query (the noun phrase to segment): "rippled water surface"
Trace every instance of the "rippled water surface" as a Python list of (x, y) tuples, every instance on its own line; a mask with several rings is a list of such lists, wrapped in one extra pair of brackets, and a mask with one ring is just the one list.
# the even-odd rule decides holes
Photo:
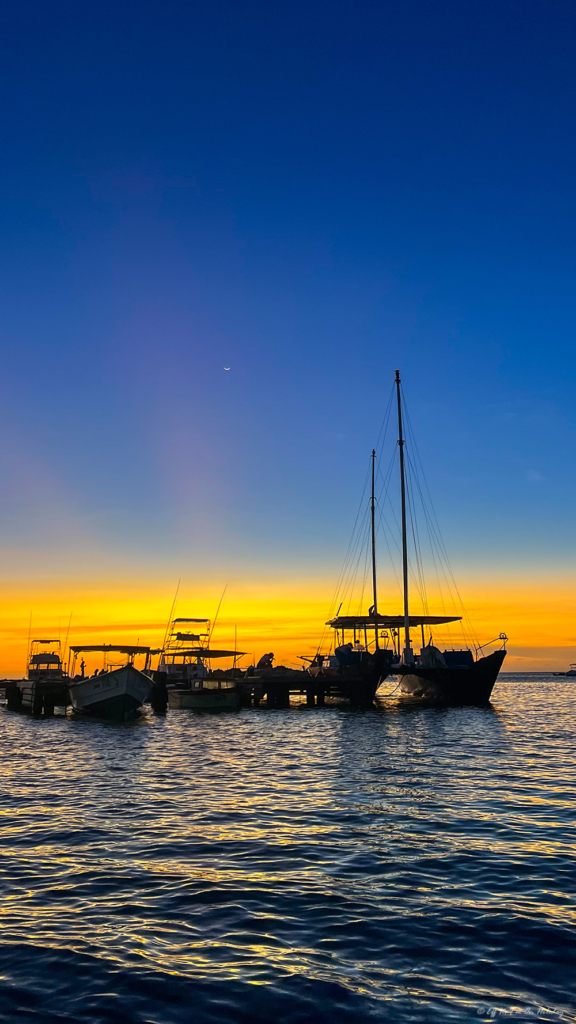
[(137, 723), (122, 726), (61, 716), (44, 722), (4, 711), (0, 716), (2, 736), (2, 871), (0, 954), (0, 1021), (95, 1022), (302, 1022), (531, 1020), (576, 1020), (575, 848), (576, 764), (576, 678), (501, 676), (491, 708), (401, 709), (382, 700), (370, 710), (295, 705), (285, 710), (252, 709), (215, 715), (170, 710), (164, 718), (147, 712)]

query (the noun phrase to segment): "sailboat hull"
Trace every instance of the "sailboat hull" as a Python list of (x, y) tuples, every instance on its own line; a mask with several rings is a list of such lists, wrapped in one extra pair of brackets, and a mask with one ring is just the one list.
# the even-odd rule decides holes
[(384, 648), (372, 653), (364, 652), (358, 656), (357, 663), (350, 665), (341, 665), (334, 673), (312, 670), (310, 673), (316, 682), (319, 692), (323, 692), (327, 696), (333, 696), (348, 700), (354, 705), (370, 704), (374, 700), (378, 687), (387, 677), (391, 669), (393, 657), (393, 652)]
[(468, 667), (440, 667), (428, 668), (417, 666), (401, 666), (396, 670), (400, 680), (398, 694), (400, 698), (418, 699), (444, 705), (481, 705), (489, 702), (496, 680), (507, 652), (502, 650), (478, 660)]

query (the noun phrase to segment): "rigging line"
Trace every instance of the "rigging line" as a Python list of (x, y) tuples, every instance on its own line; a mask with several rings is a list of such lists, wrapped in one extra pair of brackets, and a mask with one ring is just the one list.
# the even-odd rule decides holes
[(357, 513), (345, 556), (336, 585), (332, 600), (330, 606), (331, 611), (334, 608), (344, 581), (349, 570), (351, 560), (354, 556), (354, 552), (357, 544), (357, 533), (358, 521), (364, 502), (365, 494), (369, 475), (367, 475), (360, 504)]
[[(432, 531), (435, 535), (443, 573), (450, 592), (451, 590), (443, 564), (444, 561), (448, 573), (451, 579), (465, 622), (473, 640), (476, 638), (475, 632), (461, 596), (448, 554), (430, 491), (426, 475), (408, 412), (406, 412), (407, 421), (411, 439), (422, 474), (424, 485), (428, 496), (431, 513), (431, 521)], [(422, 507), (427, 511), (426, 503), (421, 492)]]
[(428, 603), (420, 537), (418, 524), (418, 520), (414, 495), (414, 469), (409, 451), (406, 451), (408, 471), (407, 478), (410, 515), (412, 532), (415, 549), (415, 554), (422, 587), (422, 598), (425, 614), (428, 614)]
[(342, 579), (345, 573), (350, 551), (352, 547), (359, 518), (364, 504), (366, 492), (370, 478), (371, 468), (369, 465), (366, 475), (359, 504), (347, 549), (344, 558), (344, 562), (337, 580), (335, 591), (330, 606), (330, 610), (329, 617), (332, 617), (332, 612), (335, 606), (337, 600)]
[[(441, 551), (435, 537), (434, 525), (430, 517), (426, 503), (421, 489), (418, 475), (414, 473), (414, 478), (422, 506), (428, 537), (430, 544), (430, 551), (441, 604), (443, 612), (446, 612), (444, 596), (444, 591), (440, 576), (440, 570), (444, 577), (452, 600), (451, 590), (446, 576), (443, 564)], [(448, 628), (449, 636), (451, 636), (450, 629)]]
[(358, 529), (345, 571), (342, 575), (338, 592), (335, 599), (341, 601), (348, 592), (351, 579), (355, 571), (355, 567), (365, 542), (365, 536), (369, 521), (369, 511), (366, 509), (362, 520)]
[(364, 568), (361, 594), (357, 614), (361, 616), (364, 603), (364, 595), (369, 571), (370, 553), (371, 555), (370, 548), (367, 544), (365, 552)]
[(362, 541), (369, 516), (369, 508), (365, 506), (355, 528), (354, 534), (349, 545), (346, 559), (341, 571), (338, 586), (335, 595), (337, 598), (339, 592), (346, 583), (351, 567), (356, 559), (358, 546)]
[[(420, 488), (419, 487), (421, 500), (429, 536), (431, 551), (435, 567), (438, 584), (441, 596), (443, 592), (436, 564), (435, 551), (438, 555), (439, 565), (451, 600), (462, 613), (462, 627), (465, 639), (470, 639), (473, 642), (477, 642), (477, 637), (465, 605), (459, 592), (446, 552), (442, 550), (434, 523), (430, 516)], [(467, 638), (465, 630), (469, 633)], [(416, 480), (419, 488), (418, 477)]]
[[(416, 589), (420, 597), (422, 598), (422, 593), (420, 587), (420, 582), (415, 572), (412, 561), (409, 559), (408, 567), (409, 571), (409, 578)], [(389, 530), (391, 539), (396, 547), (397, 553), (401, 555), (401, 548), (398, 540), (390, 530)], [(402, 588), (394, 565), (394, 561), (389, 546), (388, 548), (393, 568), (396, 578), (402, 593)], [(385, 529), (385, 520), (383, 519), (382, 512), (380, 512), (379, 526), (381, 524)], [(386, 540), (386, 533), (384, 533), (385, 538)]]
[[(396, 571), (395, 564), (388, 542), (386, 534), (386, 530), (387, 524), (384, 515), (383, 509), (379, 505), (379, 517), (378, 524), (382, 526), (384, 531), (384, 535), (387, 545), (393, 569), (397, 581), (399, 584), (399, 578)], [(409, 577), (416, 588), (421, 598), (423, 597), (419, 580), (415, 574), (411, 560), (409, 560)], [(388, 526), (388, 531), (398, 553), (401, 554), (401, 548), (399, 539)], [(399, 524), (396, 517), (394, 507), (389, 494), (387, 494), (390, 506), (397, 530), (399, 535), (400, 530)]]
[[(408, 513), (410, 521), (411, 529), (413, 540), (416, 565), (416, 571), (421, 585), (421, 571), (418, 548), (416, 539), (416, 535), (414, 527), (414, 516), (413, 504), (409, 476), (409, 466), (408, 453), (405, 451), (406, 469), (406, 493)], [(422, 600), (422, 589), (419, 585), (420, 596)]]
[(435, 531), (438, 537), (438, 543), (453, 581), (456, 591), (458, 592), (456, 581), (454, 576), (440, 526), (433, 502), (416, 440), (411, 423), (408, 416), (408, 421), (411, 434), (416, 455), (422, 471), (422, 476), (428, 497), (432, 516), (435, 524)]
[(386, 524), (381, 511), (380, 513), (379, 525), (382, 525), (383, 529), (383, 534), (389, 556), (390, 562), (398, 588), (399, 594), (402, 595), (402, 585), (396, 569), (395, 563), (388, 540), (386, 529)]
[[(388, 552), (390, 563), (401, 595), (402, 589), (395, 562), (391, 551), (387, 533), (389, 532), (392, 540), (396, 545), (399, 552), (400, 550), (399, 545), (386, 521), (384, 508), (387, 497), (394, 513), (394, 511), (391, 499), (389, 493), (390, 482), (396, 459), (396, 454), (394, 450), (390, 459), (385, 475), (382, 474), (377, 463), (377, 471), (378, 477), (382, 482), (382, 486), (377, 500), (378, 512), (378, 528), (382, 526), (382, 531)], [(384, 500), (380, 502), (383, 494)], [(398, 524), (396, 520), (397, 528)]]
[[(387, 499), (389, 503), (391, 512), (399, 535), (400, 533), (400, 525), (398, 521), (393, 503), (389, 493), (389, 480), (396, 461), (396, 453), (393, 453), (387, 472), (387, 478), (380, 492), (380, 496), (384, 495), (384, 500), (382, 504), (384, 507)], [(422, 584), (415, 573), (411, 560), (409, 558), (409, 576), (422, 600)], [(399, 553), (401, 553), (401, 549), (399, 541), (390, 530), (390, 535)], [(385, 525), (384, 513), (384, 509), (379, 507), (379, 524)], [(391, 561), (393, 562), (391, 553), (390, 552)]]
[[(438, 552), (440, 568), (453, 603), (454, 599), (447, 575), (443, 564), (442, 551), (438, 543), (434, 544), (433, 539), (435, 532), (434, 526), (429, 517), (414, 460), (410, 459), (410, 478), (412, 506), (415, 512), (414, 486), (416, 486), (423, 508), (433, 559), (443, 610), (445, 610), (443, 591), (434, 554), (435, 546)], [(408, 414), (406, 411), (407, 434), (417, 454), (422, 470), (422, 474), (425, 480), (425, 475), (419, 454), (411, 422)], [(449, 625), (446, 626), (451, 643), (452, 641), (452, 633)], [(416, 523), (416, 532), (419, 529)], [(444, 550), (446, 558), (448, 553)]]
[[(337, 588), (334, 594), (328, 619), (333, 619), (337, 601), (339, 603), (338, 612), (353, 587), (359, 559), (365, 543), (365, 536), (369, 521), (369, 514), (366, 508), (360, 525), (350, 543), (347, 562), (342, 568)], [(329, 628), (325, 623), (318, 646), (319, 651), (323, 645)]]
[(356, 580), (362, 555), (364, 544), (368, 544), (369, 521), (365, 532), (364, 541), (359, 551), (353, 575), (350, 581), (349, 596), (347, 607), (347, 614), (350, 614), (350, 606), (352, 602), (355, 588), (356, 586)]
[(374, 446), (378, 453), (380, 443), (383, 447), (387, 432), (394, 400), (395, 388), (394, 383), (391, 388), (388, 402), (375, 446)]
[[(423, 506), (430, 542), (432, 555), (434, 563), (442, 608), (443, 612), (446, 613), (446, 605), (444, 595), (445, 591), (443, 586), (441, 577), (443, 578), (445, 587), (451, 602), (453, 606), (457, 607), (458, 603), (455, 599), (451, 587), (449, 578), (446, 573), (441, 551), (437, 543), (434, 532), (434, 525), (429, 518), (427, 513), (427, 509)], [(450, 643), (453, 643), (451, 624), (446, 624), (446, 628)]]

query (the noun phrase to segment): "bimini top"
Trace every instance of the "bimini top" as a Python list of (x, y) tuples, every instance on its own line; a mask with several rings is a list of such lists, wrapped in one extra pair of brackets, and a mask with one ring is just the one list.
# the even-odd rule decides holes
[(160, 649), (154, 650), (146, 646), (121, 646), (102, 644), (100, 645), (87, 645), (71, 646), (69, 649), (75, 653), (106, 652), (122, 653), (127, 655), (146, 654), (152, 654), (161, 653)]
[[(377, 615), (357, 616), (339, 616), (325, 623), (335, 629), (361, 629), (370, 627), (399, 628), (404, 626), (405, 621), (403, 615), (386, 615), (378, 613)], [(462, 616), (432, 616), (410, 615), (409, 620), (410, 627), (424, 625), (439, 625), (457, 621), (461, 621)]]
[(189, 656), (205, 658), (212, 658), (235, 657), (243, 656), (246, 652), (231, 651), (223, 650), (214, 650), (206, 648), (182, 649), (175, 649), (166, 648), (164, 651), (164, 656), (175, 657)]

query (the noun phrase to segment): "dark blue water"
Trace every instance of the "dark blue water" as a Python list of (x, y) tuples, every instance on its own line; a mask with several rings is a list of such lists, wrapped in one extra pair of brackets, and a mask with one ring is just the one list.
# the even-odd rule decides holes
[(502, 1020), (576, 1020), (575, 842), (576, 772), (576, 680), (504, 676), (497, 685), (491, 709), (403, 709), (382, 703), (367, 712), (342, 708), (255, 709), (215, 715), (170, 710), (164, 719), (147, 713), (137, 724), (121, 726), (63, 717), (38, 722), (6, 711), (0, 714), (2, 738), (2, 820), (0, 970), (0, 1021), (83, 1022), (287, 1022), (452, 1022)]

